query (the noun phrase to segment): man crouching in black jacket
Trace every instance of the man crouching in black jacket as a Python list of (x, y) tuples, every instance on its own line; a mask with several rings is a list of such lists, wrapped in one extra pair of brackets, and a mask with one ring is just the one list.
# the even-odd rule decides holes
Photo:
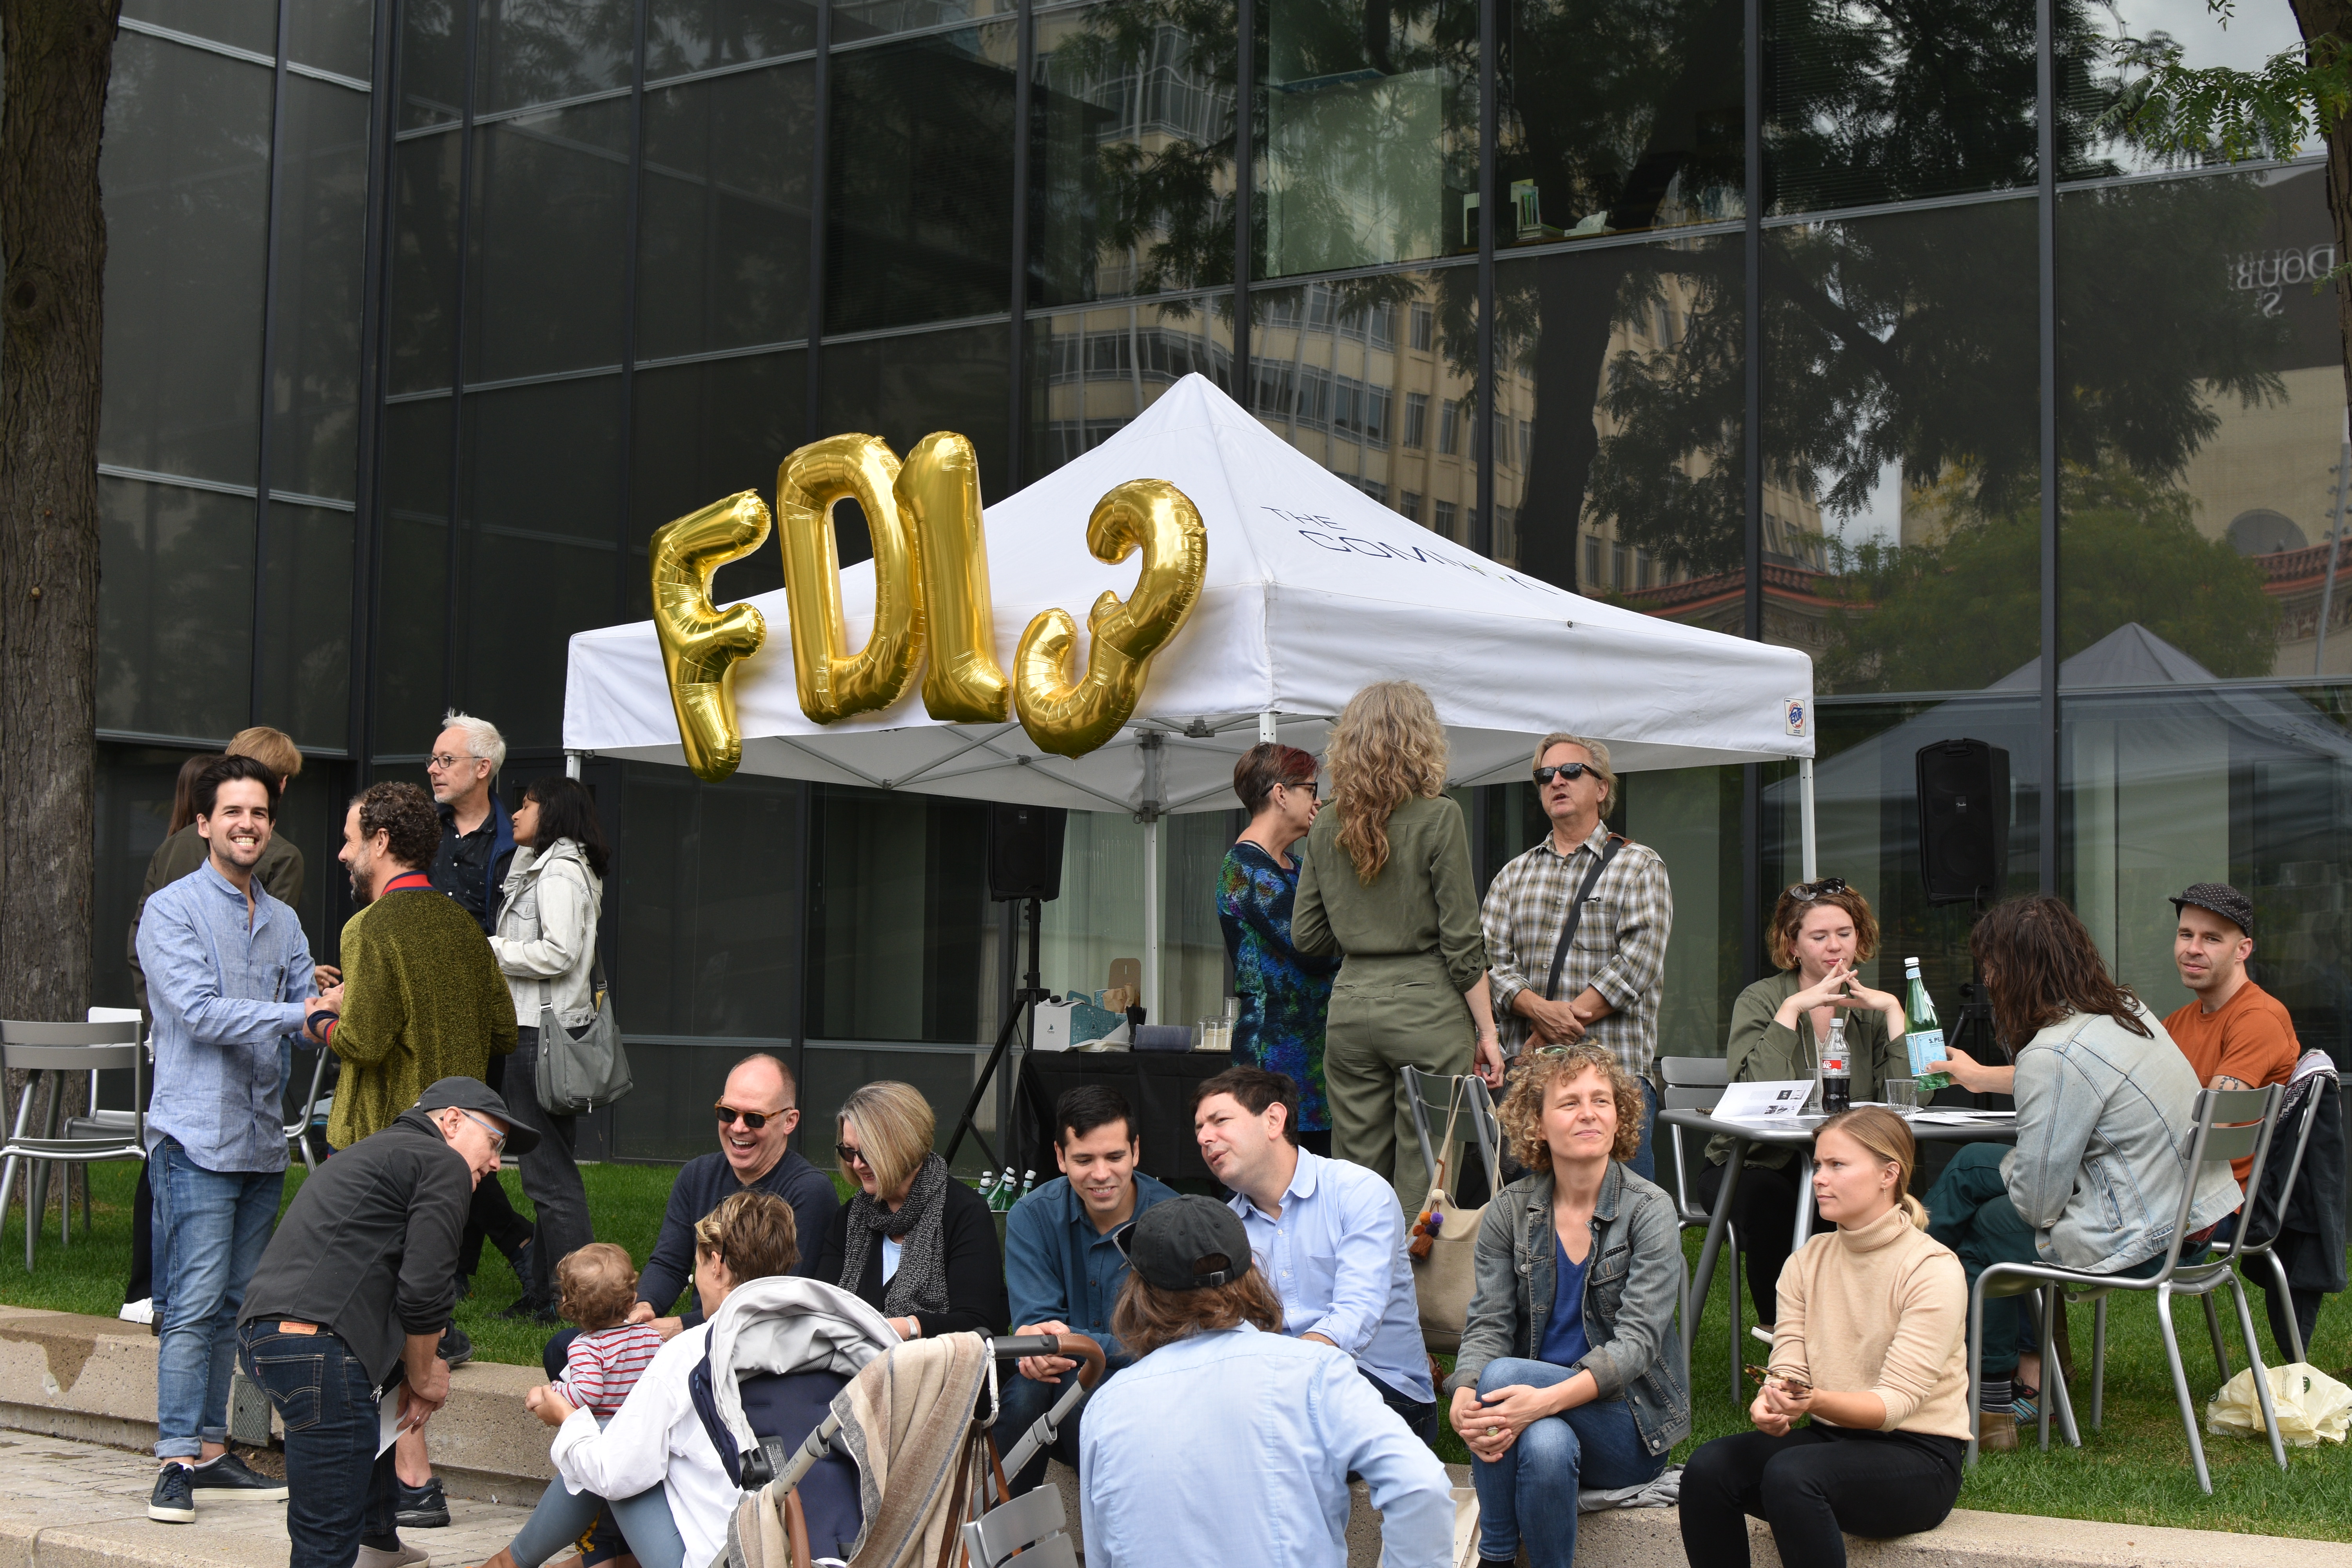
[(380, 1435), (379, 1398), (396, 1389), (402, 1429), (419, 1428), (449, 1396), (449, 1367), (435, 1353), (454, 1306), (457, 1253), (476, 1184), (497, 1172), (502, 1152), (528, 1152), (539, 1134), (511, 1119), (504, 1100), (478, 1079), (448, 1077), (435, 1083), (388, 1127), (341, 1152), (306, 1180), (277, 1228), (247, 1289), (238, 1331), (242, 1369), (266, 1394), (285, 1426), (291, 1568), (394, 1568), (424, 1558), (403, 1548), (395, 1531), (393, 1448)]

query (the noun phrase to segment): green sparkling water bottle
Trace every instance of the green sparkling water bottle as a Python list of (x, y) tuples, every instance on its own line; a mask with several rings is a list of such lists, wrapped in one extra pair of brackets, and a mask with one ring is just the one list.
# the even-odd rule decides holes
[(1905, 959), (1906, 977), (1906, 1012), (1910, 1025), (1906, 1039), (1910, 1068), (1916, 1081), (1920, 1103), (1925, 1104), (1929, 1096), (1951, 1083), (1948, 1075), (1927, 1071), (1928, 1064), (1947, 1058), (1948, 1053), (1936, 1010), (1921, 978), (1919, 959), (1912, 957)]

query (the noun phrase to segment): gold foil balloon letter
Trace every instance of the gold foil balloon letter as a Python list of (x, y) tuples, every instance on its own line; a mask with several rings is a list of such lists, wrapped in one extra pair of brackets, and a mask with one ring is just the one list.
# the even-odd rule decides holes
[(921, 690), (926, 711), (936, 720), (967, 723), (1001, 722), (1008, 715), (1011, 686), (993, 658), (994, 630), (976, 456), (971, 442), (961, 435), (943, 432), (926, 437), (909, 452), (895, 483), (896, 497), (909, 522), (919, 561), (923, 640), (929, 655)]
[(1124, 604), (1109, 592), (1100, 595), (1088, 616), (1092, 639), (1084, 678), (1074, 682), (1068, 677), (1076, 629), (1072, 616), (1058, 608), (1033, 618), (1021, 638), (1016, 656), (1014, 698), (1021, 722), (1034, 742), (1045, 752), (1077, 758), (1108, 741), (1135, 711), (1151, 656), (1183, 625), (1197, 600), (1205, 573), (1206, 533), (1200, 513), (1186, 496), (1166, 480), (1137, 479), (1118, 486), (1099, 500), (1087, 523), (1087, 543), (1097, 559), (1117, 564), (1140, 545), (1143, 559), (1136, 589)]
[(688, 763), (696, 775), (713, 783), (729, 777), (741, 762), (741, 741), (731, 689), (734, 665), (761, 647), (766, 632), (763, 616), (748, 603), (719, 610), (711, 599), (710, 585), (717, 568), (753, 552), (769, 535), (772, 517), (757, 493), (745, 490), (657, 529), (650, 544), (650, 576), (656, 625)]
[[(904, 694), (922, 655), (923, 629), (914, 570), (914, 549), (893, 489), (901, 468), (885, 442), (869, 435), (844, 434), (810, 444), (791, 454), (780, 467), (777, 501), (798, 700), (803, 711), (815, 723), (830, 723), (847, 716), (888, 708)], [(840, 597), (840, 574), (831, 514), (835, 503), (854, 498), (865, 514), (875, 556), (875, 620), (865, 647), (854, 657), (841, 653), (847, 640)]]

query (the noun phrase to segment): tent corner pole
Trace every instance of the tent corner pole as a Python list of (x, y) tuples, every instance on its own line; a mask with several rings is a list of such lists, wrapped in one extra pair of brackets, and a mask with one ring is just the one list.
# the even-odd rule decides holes
[(576, 781), (582, 779), (585, 752), (580, 750), (567, 749), (564, 753), (565, 777)]
[(1147, 814), (1143, 825), (1144, 884), (1143, 889), (1143, 921), (1142, 1001), (1147, 1019), (1156, 1023), (1164, 1021), (1160, 1016), (1160, 931), (1159, 853), (1160, 849), (1160, 817), (1156, 812)]
[(1260, 744), (1273, 744), (1278, 742), (1278, 715), (1276, 710), (1268, 710), (1260, 712), (1258, 716), (1258, 740)]
[(1798, 758), (1799, 781), (1801, 873), (1803, 881), (1811, 882), (1817, 879), (1817, 837), (1814, 784), (1814, 759), (1809, 756)]

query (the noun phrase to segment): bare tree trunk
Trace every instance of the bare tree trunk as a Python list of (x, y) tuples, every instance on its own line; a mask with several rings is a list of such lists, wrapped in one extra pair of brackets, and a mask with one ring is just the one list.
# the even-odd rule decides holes
[(105, 229), (98, 175), (104, 109), (120, 0), (0, 0), (0, 1017), (38, 1020), (78, 1020), (91, 997), (92, 941), (94, 665), (100, 538), (95, 465), (100, 416)]
[[(2352, 119), (2340, 118), (2327, 138), (2326, 195), (2339, 264), (2352, 258)], [(2346, 0), (2291, 0), (2302, 35), (2307, 39), (2326, 34), (2344, 39), (2352, 25), (2352, 5)], [(2343, 336), (2347, 397), (2352, 397), (2352, 284), (2339, 278), (2335, 286), (2338, 301), (2339, 329)]]

